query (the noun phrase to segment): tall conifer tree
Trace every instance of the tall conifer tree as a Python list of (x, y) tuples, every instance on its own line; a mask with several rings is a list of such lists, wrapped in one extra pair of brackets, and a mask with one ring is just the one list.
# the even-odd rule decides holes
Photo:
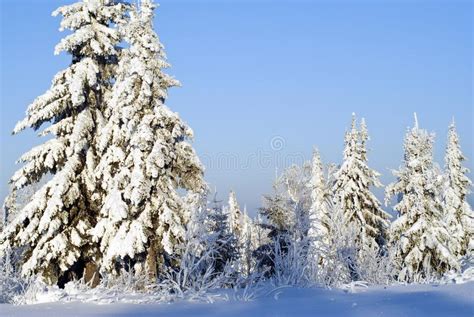
[(462, 165), (466, 159), (461, 150), (458, 134), (457, 135), (454, 119), (449, 128), (445, 159), (445, 187), (443, 201), (444, 213), (444, 217), (450, 236), (448, 247), (453, 254), (459, 257), (463, 256), (467, 253), (473, 253), (474, 249), (474, 217), (473, 212), (467, 200), (467, 195), (469, 194), (472, 183), (467, 176), (469, 170)]
[(385, 237), (385, 231), (388, 226), (388, 221), (389, 215), (381, 209), (381, 204), (371, 191), (371, 187), (381, 187), (379, 179), (380, 174), (369, 167), (367, 161), (367, 153), (366, 144), (368, 140), (368, 134), (364, 119), (362, 120), (360, 132), (357, 128), (355, 115), (353, 115), (351, 128), (346, 134), (345, 141), (344, 158), (343, 162), (338, 171), (334, 173), (335, 181), (333, 188), (333, 193), (334, 205), (339, 206), (343, 209), (344, 218), (347, 224), (355, 225), (360, 231), (358, 238), (361, 248), (368, 247), (380, 246), (384, 243)]
[(449, 234), (443, 222), (443, 211), (441, 197), (441, 185), (442, 179), (433, 162), (433, 151), (434, 135), (429, 133), (425, 130), (419, 128), (417, 119), (415, 114), (415, 126), (407, 131), (404, 146), (404, 155), (403, 166), (397, 171), (393, 171), (398, 180), (386, 187), (386, 203), (390, 197), (397, 196), (398, 201), (394, 208), (398, 213), (398, 218), (392, 223), (390, 231), (391, 244), (395, 247), (395, 257), (399, 262), (400, 271), (398, 278), (403, 281), (416, 281), (445, 273), (449, 270), (458, 268), (458, 262), (449, 249), (447, 245)]

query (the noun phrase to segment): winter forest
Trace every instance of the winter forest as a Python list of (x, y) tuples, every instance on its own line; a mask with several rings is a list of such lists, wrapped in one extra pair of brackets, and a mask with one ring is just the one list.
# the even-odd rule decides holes
[[(19, 167), (10, 179), (8, 195), (2, 206), (3, 217), (0, 227), (0, 299), (7, 316), (16, 316), (24, 305), (48, 302), (129, 303), (216, 303), (230, 301), (245, 304), (280, 294), (285, 289), (340, 293), (342, 298), (363, 290), (394, 288), (399, 290), (436, 285), (461, 290), (470, 303), (463, 306), (465, 316), (473, 314), (474, 246), (474, 213), (468, 201), (472, 185), (454, 117), (446, 128), (446, 135), (436, 138), (414, 114), (412, 126), (406, 130), (399, 167), (391, 167), (395, 181), (384, 186), (380, 180), (380, 172), (371, 167), (370, 123), (353, 112), (339, 119), (347, 121), (347, 129), (330, 141), (345, 145), (339, 162), (324, 162), (316, 145), (306, 140), (313, 153), (309, 161), (291, 165), (277, 174), (256, 215), (239, 205), (235, 191), (223, 193), (206, 182), (205, 168), (193, 147), (194, 132), (178, 114), (167, 106), (168, 91), (181, 83), (168, 73), (169, 63), (153, 22), (158, 7), (153, 1), (83, 0), (57, 9), (52, 15), (61, 17), (60, 30), (68, 32), (55, 48), (55, 54), (67, 53), (70, 65), (55, 75), (49, 89), (29, 104), (24, 118), (15, 125), (13, 135), (32, 128), (42, 139), (42, 143), (32, 148), (18, 159)], [(435, 162), (434, 149), (441, 138), (446, 140), (444, 162)], [(374, 192), (378, 188), (384, 190), (385, 200), (380, 200)], [(254, 316), (265, 316), (265, 308), (261, 308)]]

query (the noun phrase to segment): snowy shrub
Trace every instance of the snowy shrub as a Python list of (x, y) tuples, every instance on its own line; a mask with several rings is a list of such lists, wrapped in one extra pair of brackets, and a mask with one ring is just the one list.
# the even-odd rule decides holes
[(357, 259), (357, 274), (360, 280), (364, 281), (372, 285), (388, 285), (395, 281), (396, 271), (393, 259), (393, 251), (387, 251), (385, 252), (381, 251), (377, 245), (360, 250)]
[[(259, 213), (268, 221), (259, 225), (267, 232), (267, 243), (259, 246), (254, 252), (257, 265), (257, 270), (266, 271), (267, 277), (274, 277), (277, 284), (288, 284), (295, 285), (299, 279), (305, 265), (309, 246), (308, 231), (310, 227), (309, 218), (309, 211), (311, 207), (311, 187), (309, 186), (312, 168), (310, 162), (306, 162), (301, 166), (293, 165), (284, 171), (275, 181), (273, 185), (274, 194), (264, 196), (264, 204)], [(294, 275), (288, 271), (292, 268), (299, 270)]]
[(353, 280), (352, 276), (357, 274), (355, 259), (357, 255), (357, 248), (355, 240), (356, 232), (354, 227), (348, 227), (344, 225), (343, 215), (340, 210), (331, 206), (331, 216), (329, 222), (330, 228), (327, 243), (321, 244), (319, 251), (321, 256), (312, 257), (320, 261), (311, 264), (317, 267), (316, 274), (314, 278), (318, 284), (328, 287), (337, 287), (349, 283)]
[(14, 298), (13, 303), (18, 304), (34, 304), (59, 301), (66, 302), (75, 301), (105, 304), (117, 302), (135, 303), (168, 302), (172, 299), (168, 292), (160, 288), (158, 284), (150, 282), (146, 275), (124, 270), (120, 275), (104, 274), (99, 284), (93, 287), (82, 279), (77, 280), (66, 283), (63, 289), (55, 285), (51, 286), (38, 279), (29, 284), (23, 293)]
[[(170, 267), (165, 273), (159, 283), (159, 287), (166, 290), (175, 297), (193, 300), (202, 300), (212, 302), (214, 299), (211, 293), (214, 289), (229, 287), (236, 283), (236, 272), (232, 256), (224, 255), (227, 251), (233, 252), (236, 250), (228, 250), (229, 243), (232, 243), (233, 236), (213, 231), (208, 229), (214, 229), (225, 230), (225, 228), (219, 227), (215, 227), (215, 222), (209, 226), (209, 220), (208, 210), (201, 207), (196, 209), (189, 224), (185, 234), (185, 242), (182, 246), (181, 255), (179, 259), (177, 267)], [(210, 218), (215, 220), (214, 215)]]
[(17, 305), (24, 305), (54, 302), (56, 302), (62, 299), (66, 296), (65, 292), (56, 285), (53, 286), (47, 285), (41, 277), (36, 278), (31, 278), (28, 283), (23, 292), (19, 294), (14, 297), (12, 302)]
[[(313, 266), (309, 265), (308, 260), (308, 253), (309, 241), (307, 237), (300, 238), (289, 234), (283, 234), (274, 242), (271, 256), (273, 273), (270, 279), (271, 283), (276, 286), (295, 286), (306, 287), (314, 285), (312, 278), (313, 274), (312, 270)], [(283, 243), (280, 241), (286, 241)]]
[(461, 284), (474, 281), (474, 258), (469, 254), (462, 257), (460, 262), (461, 264), (461, 269), (459, 272), (451, 271), (447, 273), (440, 279), (439, 284), (447, 284), (452, 283), (457, 284)]
[(35, 279), (33, 277), (27, 278), (23, 277), (17, 266), (15, 264), (19, 256), (17, 255), (9, 249), (7, 249), (4, 256), (0, 258), (0, 303), (20, 303), (24, 295), (28, 293), (28, 291), (32, 284)]
[(321, 243), (319, 251), (321, 255), (312, 258), (319, 258), (319, 262), (312, 262), (314, 275), (314, 279), (317, 284), (329, 287), (341, 287), (350, 283), (360, 281), (370, 284), (388, 284), (392, 282), (395, 272), (392, 262), (392, 254), (389, 250), (381, 249), (378, 245), (374, 243), (370, 245), (360, 243), (358, 239), (360, 232), (360, 228), (353, 224), (345, 222), (344, 212), (337, 205), (329, 203), (328, 205), (330, 210), (329, 225), (328, 243)]

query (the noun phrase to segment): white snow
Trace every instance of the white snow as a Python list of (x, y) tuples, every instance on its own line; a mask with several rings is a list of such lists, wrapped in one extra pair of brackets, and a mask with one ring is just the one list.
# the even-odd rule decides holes
[[(433, 317), (438, 316), (474, 317), (474, 281), (465, 284), (433, 285), (401, 285), (386, 287), (381, 286), (365, 288), (356, 288), (355, 292), (339, 290), (288, 288), (282, 288), (269, 292), (253, 301), (246, 301), (238, 300), (232, 291), (222, 292), (222, 299), (212, 303), (181, 301), (173, 303), (154, 303), (138, 304), (128, 303), (100, 304), (76, 301), (66, 302), (54, 302), (32, 305), (16, 306), (4, 304), (0, 306), (0, 315), (6, 317), (53, 316), (87, 317), (102, 316), (171, 316), (175, 317), (202, 316), (210, 317), (253, 316), (263, 317), (268, 316), (333, 316), (361, 316), (365, 317), (376, 316), (392, 317), (401, 316)], [(228, 300), (224, 299), (227, 295)]]

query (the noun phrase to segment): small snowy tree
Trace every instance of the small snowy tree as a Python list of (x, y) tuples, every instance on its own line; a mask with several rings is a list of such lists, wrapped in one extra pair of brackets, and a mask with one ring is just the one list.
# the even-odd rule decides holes
[(242, 231), (242, 213), (238, 204), (236, 196), (234, 190), (229, 193), (228, 205), (229, 217), (229, 227), (231, 231), (232, 232), (238, 237), (241, 235)]
[(445, 159), (445, 185), (443, 201), (444, 213), (444, 218), (449, 234), (448, 249), (456, 256), (461, 257), (469, 253), (470, 257), (474, 255), (474, 216), (467, 199), (472, 183), (466, 175), (469, 171), (463, 164), (466, 159), (461, 151), (459, 140), (454, 121), (449, 128)]
[[(275, 230), (284, 231), (293, 226), (295, 221), (291, 215), (286, 208), (287, 207), (286, 202), (287, 202), (283, 195), (278, 193), (275, 191), (273, 195), (267, 195), (263, 196), (263, 206), (259, 210), (260, 214), (267, 219), (268, 219), (269, 225), (273, 226)], [(267, 225), (266, 223), (263, 225)]]
[(221, 261), (220, 256), (220, 250), (216, 249), (220, 244), (218, 235), (209, 232), (208, 220), (210, 210), (200, 207), (191, 213), (191, 218), (187, 225), (185, 235), (184, 243), (180, 245), (180, 261), (176, 267), (167, 267), (165, 271), (165, 275), (160, 284), (163, 289), (174, 297), (190, 299), (206, 299), (211, 296), (207, 294), (213, 289), (230, 285), (235, 279), (234, 273), (228, 265), (224, 268), (224, 272), (218, 273), (215, 268), (216, 261)]
[[(268, 223), (261, 224), (262, 228), (268, 230), (268, 235), (269, 243), (261, 246), (255, 252), (257, 258), (258, 266), (261, 268), (265, 267), (269, 268), (268, 274), (274, 274), (276, 256), (286, 257), (286, 251), (296, 249), (290, 248), (292, 243), (299, 245), (308, 241), (307, 236), (309, 228), (309, 210), (311, 203), (308, 184), (311, 177), (311, 166), (309, 162), (305, 162), (302, 166), (293, 165), (286, 169), (275, 181), (273, 185), (274, 193), (273, 195), (264, 196), (264, 205), (260, 210), (261, 215), (267, 218)], [(308, 251), (308, 245), (303, 248), (298, 246), (298, 251), (303, 250)]]
[(267, 220), (261, 215), (263, 214), (258, 213), (254, 219), (252, 219), (252, 227), (253, 227), (252, 231), (254, 234), (254, 243), (255, 245), (254, 250), (263, 245), (269, 242), (268, 237), (268, 231)]
[(273, 241), (271, 239), (272, 235), (273, 227), (268, 224), (268, 219), (261, 214), (263, 213), (258, 213), (256, 217), (253, 219), (252, 224), (253, 241), (254, 244), (252, 248), (252, 258), (255, 263), (254, 265), (257, 272), (262, 273), (265, 268), (265, 264), (267, 257), (268, 250), (267, 246)]
[(394, 257), (400, 260), (397, 264), (400, 268), (398, 279), (405, 281), (419, 281), (433, 276), (440, 275), (451, 269), (458, 269), (458, 261), (448, 248), (449, 233), (445, 227), (442, 218), (443, 214), (440, 189), (442, 178), (433, 162), (433, 151), (434, 135), (418, 127), (418, 122), (415, 114), (415, 126), (407, 132), (404, 145), (404, 166), (393, 173), (397, 178), (396, 182), (389, 185), (386, 189), (386, 203), (389, 202), (390, 197), (398, 195), (398, 203), (393, 207), (398, 213), (398, 218), (392, 223), (390, 231), (391, 244), (395, 247)]
[(205, 192), (205, 185), (202, 177), (203, 169), (192, 147), (187, 141), (193, 137), (193, 132), (178, 116), (167, 108), (164, 104), (168, 88), (178, 85), (178, 82), (163, 72), (164, 68), (168, 67), (162, 45), (153, 29), (153, 11), (155, 7), (151, 0), (142, 0), (139, 9), (133, 8), (130, 12), (130, 22), (122, 27), (123, 38), (130, 43), (130, 48), (123, 51), (117, 72), (117, 78), (113, 88), (106, 116), (107, 122), (99, 134), (97, 150), (101, 157), (95, 169), (104, 199), (97, 223), (91, 232), (94, 240), (100, 244), (100, 251), (104, 254), (100, 267), (106, 271), (112, 271), (117, 261), (127, 259), (146, 269), (150, 277), (156, 277), (166, 256), (175, 255), (184, 238), (185, 226), (190, 218), (189, 209), (178, 189), (183, 189), (192, 195)]
[(312, 202), (310, 189), (308, 186), (311, 180), (312, 167), (310, 162), (304, 162), (302, 166), (293, 165), (284, 170), (280, 177), (276, 180), (275, 185), (277, 191), (285, 197), (286, 211), (291, 220), (288, 224), (293, 224), (293, 227), (288, 226), (288, 229), (295, 232), (298, 236), (306, 236), (309, 228), (309, 212)]
[(232, 266), (235, 273), (237, 273), (238, 267), (236, 267), (238, 263), (237, 262), (239, 255), (238, 244), (238, 240), (230, 228), (229, 223), (229, 212), (214, 198), (212, 207), (208, 211), (206, 222), (208, 230), (208, 235), (213, 238), (208, 240), (214, 241), (212, 245), (208, 246), (214, 251), (212, 264), (216, 273), (224, 273), (227, 267)]
[(253, 256), (253, 251), (257, 249), (259, 245), (258, 238), (258, 232), (259, 228), (256, 227), (252, 219), (248, 214), (245, 205), (241, 218), (241, 223), (242, 233), (239, 238), (240, 262), (240, 272), (245, 276), (249, 276), (253, 272), (255, 268), (256, 262)]
[[(16, 125), (13, 133), (17, 133), (26, 128), (37, 130), (50, 123), (39, 135), (51, 135), (51, 139), (24, 154), (19, 161), (26, 163), (10, 178), (14, 188), (8, 197), (14, 196), (17, 190), (39, 181), (45, 174), (52, 173), (51, 179), (35, 192), (31, 200), (16, 216), (0, 236), (0, 252), (10, 247), (24, 247), (22, 273), (28, 275), (38, 273), (51, 283), (57, 282), (60, 277), (66, 277), (68, 271), (82, 271), (87, 263), (94, 262), (99, 254), (97, 247), (87, 237), (88, 230), (93, 227), (102, 201), (97, 191), (97, 184), (94, 179), (94, 170), (98, 161), (95, 138), (103, 123), (104, 113), (106, 107), (104, 101), (108, 98), (114, 78), (114, 72), (120, 52), (119, 45), (121, 38), (116, 26), (125, 23), (128, 5), (122, 1), (106, 0), (86, 0), (56, 9), (53, 15), (62, 14), (61, 30), (68, 29), (73, 32), (64, 38), (56, 47), (55, 54), (66, 52), (72, 56), (71, 66), (55, 75), (49, 90), (34, 101), (28, 108), (25, 118)], [(7, 203), (14, 200), (7, 198)]]
[(331, 202), (328, 202), (327, 207), (329, 211), (328, 223), (329, 233), (327, 237), (327, 243), (320, 245), (324, 256), (322, 263), (315, 268), (311, 268), (314, 264), (310, 263), (309, 268), (313, 275), (313, 279), (317, 284), (332, 287), (340, 287), (355, 281), (361, 281), (373, 284), (389, 284), (393, 279), (394, 272), (390, 253), (382, 254), (377, 245), (373, 245), (361, 247), (361, 240), (357, 238), (360, 234), (360, 230), (357, 223), (346, 223), (345, 218), (344, 210)]
[(328, 229), (327, 244), (320, 243), (318, 251), (324, 254), (324, 260), (322, 264), (317, 266), (316, 275), (314, 278), (319, 284), (331, 287), (338, 287), (344, 284), (349, 283), (354, 279), (358, 279), (356, 266), (358, 250), (358, 228), (355, 223), (347, 223), (345, 219), (344, 210), (339, 205), (329, 202), (328, 207), (330, 213), (328, 219)]
[(381, 209), (381, 204), (371, 191), (372, 186), (381, 187), (379, 179), (380, 174), (369, 167), (367, 163), (367, 154), (366, 143), (368, 139), (367, 129), (364, 120), (362, 120), (360, 131), (357, 130), (355, 114), (353, 114), (351, 129), (346, 133), (344, 155), (344, 160), (338, 171), (334, 174), (335, 182), (332, 189), (333, 193), (334, 204), (342, 208), (345, 218), (346, 224), (355, 223), (359, 230), (358, 239), (362, 248), (366, 247), (370, 247), (375, 243), (380, 246), (383, 245), (385, 238), (385, 231), (388, 226), (388, 221), (389, 215)]
[(328, 203), (330, 199), (330, 193), (327, 185), (319, 152), (315, 149), (313, 153), (312, 163), (311, 178), (308, 186), (311, 191), (311, 206), (309, 212), (309, 228), (308, 235), (311, 244), (310, 251), (314, 256), (313, 260), (320, 262), (321, 257), (324, 257), (323, 253), (324, 245), (328, 245), (329, 225), (329, 212)]
[(235, 192), (231, 191), (229, 195), (228, 205), (229, 219), (229, 225), (230, 229), (237, 241), (238, 263), (239, 261), (238, 267), (239, 273), (245, 276), (249, 276), (254, 266), (254, 261), (252, 257), (252, 253), (256, 244), (253, 230), (254, 228), (252, 220), (247, 213), (246, 208), (242, 211), (241, 211), (236, 198)]
[(263, 198), (263, 206), (260, 210), (260, 214), (268, 219), (268, 225), (273, 226), (273, 231), (286, 232), (294, 232), (301, 236), (306, 235), (309, 228), (309, 224), (308, 220), (311, 203), (310, 190), (309, 184), (311, 177), (311, 165), (308, 161), (301, 166), (293, 165), (286, 169), (273, 183), (273, 195), (265, 195)]

